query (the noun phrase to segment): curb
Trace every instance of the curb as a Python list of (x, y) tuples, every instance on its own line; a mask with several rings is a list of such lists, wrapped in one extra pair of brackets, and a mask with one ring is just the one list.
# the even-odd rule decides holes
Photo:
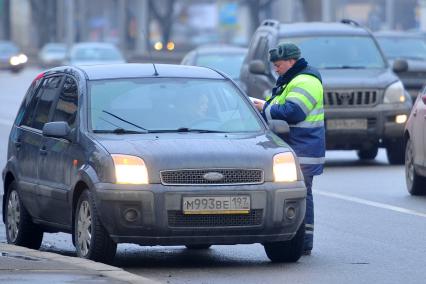
[(151, 279), (136, 275), (126, 271), (120, 268), (89, 260), (77, 257), (65, 256), (53, 253), (40, 251), (18, 246), (8, 244), (0, 243), (0, 252), (5, 252), (23, 254), (26, 256), (45, 259), (59, 262), (86, 270), (96, 271), (99, 274), (108, 278), (120, 281), (137, 284), (141, 283), (152, 284), (156, 284), (161, 283)]

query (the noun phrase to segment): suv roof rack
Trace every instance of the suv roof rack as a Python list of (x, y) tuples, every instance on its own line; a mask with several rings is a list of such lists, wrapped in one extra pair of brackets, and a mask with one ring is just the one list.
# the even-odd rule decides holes
[(267, 19), (263, 21), (262, 20), (261, 26), (277, 27), (278, 29), (280, 22), (276, 20), (272, 19)]
[(357, 22), (351, 19), (342, 19), (340, 22), (344, 24), (352, 25), (358, 27), (360, 27), (360, 24)]

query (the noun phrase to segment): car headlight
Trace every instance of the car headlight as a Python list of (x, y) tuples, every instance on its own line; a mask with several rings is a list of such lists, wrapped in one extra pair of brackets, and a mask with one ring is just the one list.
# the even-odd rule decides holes
[(274, 156), (273, 159), (273, 163), (274, 181), (277, 182), (292, 182), (297, 180), (297, 169), (294, 155), (290, 152), (284, 152), (286, 153), (281, 153)]
[(116, 183), (121, 184), (148, 184), (148, 175), (146, 166), (144, 160), (138, 157), (129, 155), (111, 154), (112, 158), (114, 162), (116, 178)]
[(401, 81), (399, 81), (390, 85), (386, 90), (384, 96), (384, 103), (402, 103), (406, 100), (404, 87)]
[(12, 66), (16, 66), (20, 64), (21, 63), (19, 57), (17, 56), (12, 56), (9, 61)]
[(21, 64), (23, 64), (27, 62), (28, 61), (28, 57), (24, 54), (20, 54), (18, 57), (19, 60)]

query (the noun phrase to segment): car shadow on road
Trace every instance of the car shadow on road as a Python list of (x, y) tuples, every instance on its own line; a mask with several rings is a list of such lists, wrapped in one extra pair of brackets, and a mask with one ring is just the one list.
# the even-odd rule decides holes
[[(250, 254), (245, 250), (231, 246), (213, 246), (209, 249), (203, 250), (191, 250), (184, 247), (173, 246), (175, 247), (143, 247), (126, 250), (120, 249), (115, 257), (113, 265), (126, 269), (139, 268), (143, 269), (150, 268), (186, 268), (190, 269), (195, 268), (218, 268), (262, 266), (265, 267), (272, 267), (278, 265), (283, 265), (270, 262), (263, 250), (260, 252), (257, 247), (250, 248)], [(285, 265), (297, 265), (297, 263), (290, 263)], [(231, 248), (228, 251), (227, 247)]]
[(324, 166), (327, 168), (340, 167), (379, 167), (383, 167), (397, 166), (399, 167), (403, 165), (391, 165), (388, 163), (383, 161), (377, 160), (367, 160), (345, 159), (329, 159), (327, 158)]

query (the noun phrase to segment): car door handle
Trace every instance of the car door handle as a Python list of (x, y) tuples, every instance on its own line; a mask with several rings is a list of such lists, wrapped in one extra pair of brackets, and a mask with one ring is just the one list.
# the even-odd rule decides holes
[(46, 147), (43, 146), (39, 151), (41, 156), (42, 154), (43, 156), (47, 155), (48, 151), (47, 152)]

